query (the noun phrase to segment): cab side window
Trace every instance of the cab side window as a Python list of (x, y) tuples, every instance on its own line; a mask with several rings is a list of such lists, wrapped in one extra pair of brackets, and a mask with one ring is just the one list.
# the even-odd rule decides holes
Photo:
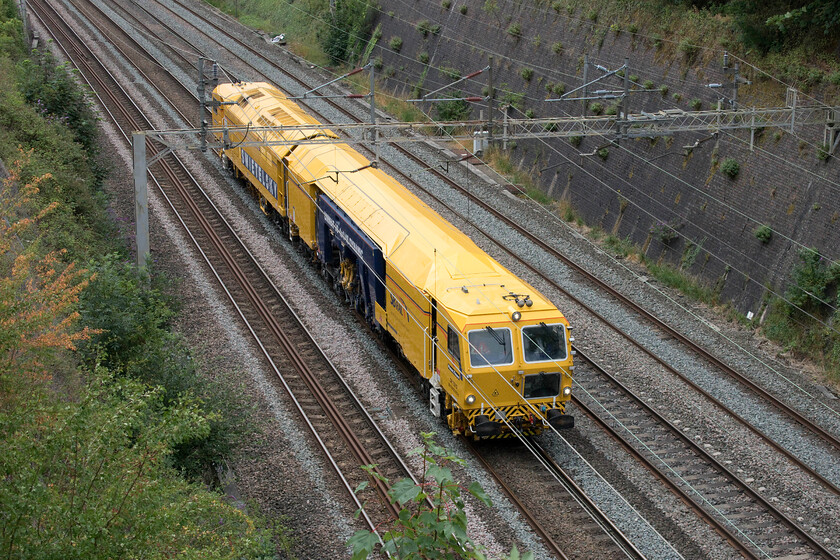
[(447, 337), (447, 345), (449, 354), (454, 358), (460, 368), (461, 359), (460, 348), (459, 344), (460, 340), (459, 333), (450, 326), (448, 326)]

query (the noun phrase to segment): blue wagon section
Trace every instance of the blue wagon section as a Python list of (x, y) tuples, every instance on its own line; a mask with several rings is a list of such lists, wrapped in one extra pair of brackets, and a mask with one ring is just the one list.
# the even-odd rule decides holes
[(385, 260), (381, 250), (350, 218), (347, 214), (325, 195), (321, 194), (317, 200), (318, 209), (316, 221), (318, 233), (318, 248), (320, 257), (323, 263), (330, 263), (338, 259), (341, 263), (348, 259), (357, 267), (360, 281), (359, 297), (361, 301), (354, 302), (357, 308), (365, 310), (367, 320), (374, 321), (375, 303), (385, 309)]

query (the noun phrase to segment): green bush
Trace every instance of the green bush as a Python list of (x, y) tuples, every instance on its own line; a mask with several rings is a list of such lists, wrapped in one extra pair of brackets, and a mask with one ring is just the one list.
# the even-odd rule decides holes
[(652, 237), (657, 239), (664, 244), (668, 244), (678, 237), (677, 229), (681, 226), (675, 224), (658, 221), (656, 223), (650, 226), (649, 231)]
[[(16, 71), (5, 72), (0, 68), (0, 87), (5, 93), (0, 99), (0, 157), (9, 164), (16, 160), (22, 161), (21, 182), (28, 182), (37, 177), (50, 175), (39, 183), (41, 207), (58, 204), (40, 223), (41, 243), (54, 250), (66, 250), (65, 260), (86, 260), (101, 252), (118, 250), (123, 247), (107, 212), (107, 198), (101, 186), (107, 167), (99, 161), (95, 120), (85, 90), (76, 84), (65, 65), (56, 66), (51, 56), (25, 60), (17, 66)], [(4, 61), (0, 53), (0, 67), (11, 68), (9, 61)], [(27, 103), (27, 94), (33, 96), (32, 104)], [(37, 62), (50, 68), (41, 68)], [(18, 92), (24, 87), (24, 95)]]
[(527, 109), (525, 112), (525, 114), (526, 118), (531, 119), (535, 118), (536, 114), (534, 110), (532, 109)]
[(701, 110), (702, 106), (702, 101), (698, 98), (694, 98), (689, 101), (689, 106), (692, 110), (697, 111)]
[(600, 148), (597, 152), (597, 155), (605, 162), (609, 155), (609, 149), (606, 147), (602, 147), (604, 148)]
[(389, 44), (390, 47), (394, 52), (399, 53), (403, 45), (403, 41), (401, 37), (395, 36), (390, 39)]
[(691, 42), (691, 39), (685, 38), (678, 44), (678, 49), (683, 55), (685, 59), (689, 64), (693, 63), (696, 59), (699, 52), (699, 46)]
[(138, 274), (133, 266), (123, 261), (117, 255), (110, 255), (90, 268), (97, 275), (80, 297), (79, 305), (81, 324), (97, 331), (87, 342), (79, 344), (79, 354), (90, 367), (101, 366), (152, 386), (161, 386), (163, 403), (168, 406), (189, 395), (202, 397), (201, 407), (208, 419), (209, 430), (199, 438), (187, 438), (175, 447), (172, 457), (178, 469), (195, 478), (210, 474), (213, 464), (219, 464), (229, 457), (239, 441), (249, 432), (247, 405), (236, 397), (236, 393), (203, 379), (194, 358), (180, 337), (171, 331), (171, 322), (175, 315), (175, 300), (167, 294), (166, 281), (158, 275), (148, 276)]
[(427, 37), (430, 32), (431, 28), (431, 24), (429, 20), (422, 20), (414, 27), (424, 38)]
[(830, 147), (828, 143), (822, 143), (817, 148), (817, 156), (820, 161), (827, 161), (830, 156)]
[(655, 84), (652, 80), (645, 80), (643, 84), (644, 89), (649, 90), (653, 89)]
[(667, 96), (668, 92), (669, 92), (669, 88), (670, 87), (665, 84), (661, 84), (663, 85), (660, 85), (659, 90), (661, 94), (663, 97)]
[(568, 139), (570, 144), (574, 147), (578, 147), (582, 144), (583, 138), (582, 136), (572, 136)]
[[(794, 268), (792, 275), (793, 282), (785, 292), (785, 296), (789, 303), (807, 313), (813, 313), (823, 317), (832, 312), (834, 306), (829, 294), (834, 292), (840, 279), (840, 266), (836, 263), (831, 263), (814, 248), (800, 250), (799, 262)], [(791, 309), (791, 313), (795, 313), (799, 310)]]
[(460, 99), (463, 94), (459, 91), (452, 94), (453, 99), (446, 101), (437, 102), (435, 105), (436, 120), (441, 121), (458, 121), (466, 119), (469, 115), (471, 111), (470, 105), (467, 101)]
[(639, 32), (639, 27), (637, 23), (633, 22), (628, 26), (628, 30), (631, 34), (635, 34)]
[(754, 229), (754, 235), (761, 243), (765, 244), (769, 242), (772, 237), (772, 230), (769, 226), (765, 225), (760, 225)]
[(729, 178), (734, 179), (738, 176), (740, 169), (738, 162), (733, 158), (726, 158), (721, 164), (720, 168), (721, 172), (728, 176)]
[(604, 110), (603, 104), (599, 102), (595, 102), (591, 103), (589, 108), (592, 113), (596, 115), (600, 115), (603, 114)]
[[(421, 457), (425, 470), (419, 482), (406, 478), (392, 484), (388, 500), (402, 510), (399, 516), (382, 529), (382, 537), (367, 530), (357, 531), (348, 541), (348, 546), (353, 550), (352, 560), (362, 560), (375, 556), (388, 556), (396, 558), (430, 558), (445, 557), (469, 559), (485, 559), (483, 547), (474, 543), (467, 533), (467, 517), (462, 492), (467, 492), (487, 507), (492, 507), (491, 501), (479, 483), (475, 482), (463, 487), (454, 480), (452, 466), (464, 467), (465, 462), (434, 442), (432, 433), (423, 433), (423, 447), (410, 453)], [(529, 552), (520, 556), (515, 548), (507, 558), (514, 560), (534, 558)], [(361, 492), (373, 493), (366, 481), (355, 490), (357, 494)], [(368, 465), (362, 468), (371, 475), (375, 466)], [(441, 551), (458, 551), (457, 555), (440, 555)]]
[(533, 69), (529, 68), (525, 67), (527, 68), (522, 68), (520, 74), (522, 78), (526, 81), (530, 81), (532, 78), (534, 73)]
[(553, 43), (552, 47), (552, 51), (556, 54), (560, 55), (563, 51), (563, 43), (558, 41), (558, 42)]
[(511, 36), (515, 38), (521, 38), (522, 34), (522, 27), (520, 23), (513, 23), (507, 28), (507, 33)]
[(442, 9), (447, 10), (451, 7), (451, 0), (442, 0), (441, 5)]
[(359, 60), (372, 34), (376, 12), (369, 0), (362, 0), (354, 2), (340, 2), (336, 4), (334, 13), (325, 15), (329, 20), (330, 25), (326, 26), (326, 30), (321, 37), (321, 43), (325, 53), (333, 64), (352, 64)]
[(462, 4), (459, 9), (459, 11), (462, 15), (466, 15), (468, 10), (468, 8), (466, 4)]
[(424, 51), (421, 52), (417, 54), (417, 60), (423, 64), (428, 64), (430, 57), (428, 53)]
[(100, 367), (88, 377), (77, 399), (57, 399), (50, 389), (27, 394), (15, 409), (4, 405), (0, 475), (4, 481), (0, 497), (6, 512), (2, 542), (5, 553), (11, 558), (83, 558), (93, 560), (117, 558), (165, 558), (182, 549), (197, 558), (236, 559), (273, 557), (274, 547), (269, 536), (257, 528), (245, 514), (202, 486), (185, 482), (168, 464), (174, 449), (186, 440), (204, 438), (210, 428), (197, 399), (188, 396), (167, 405), (160, 391), (131, 380), (117, 378)]

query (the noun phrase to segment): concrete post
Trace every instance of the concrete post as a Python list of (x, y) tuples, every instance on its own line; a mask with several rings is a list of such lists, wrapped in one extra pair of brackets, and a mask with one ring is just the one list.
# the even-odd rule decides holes
[(137, 261), (138, 268), (144, 268), (150, 254), (149, 231), (148, 195), (147, 184), (146, 145), (146, 134), (142, 132), (133, 132), (133, 139), (135, 202), (136, 243)]

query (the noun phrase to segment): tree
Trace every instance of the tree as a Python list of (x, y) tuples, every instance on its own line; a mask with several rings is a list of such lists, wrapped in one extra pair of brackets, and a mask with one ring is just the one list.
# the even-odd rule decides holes
[(38, 211), (32, 202), (38, 191), (38, 184), (50, 177), (46, 175), (20, 185), (18, 179), (27, 159), (27, 153), (20, 158), (13, 164), (8, 177), (3, 179), (0, 194), (0, 387), (5, 386), (10, 375), (21, 374), (38, 377), (47, 375), (46, 358), (55, 349), (74, 349), (76, 343), (89, 337), (90, 330), (73, 331), (72, 327), (79, 314), (73, 310), (81, 291), (87, 284), (84, 271), (61, 262), (62, 251), (51, 252), (44, 256), (38, 255), (37, 224), (58, 205), (53, 203)]
[[(449, 465), (454, 464), (463, 466), (465, 462), (434, 442), (433, 433), (422, 433), (423, 445), (409, 453), (423, 457), (424, 473), (418, 484), (407, 478), (393, 484), (389, 493), (390, 502), (401, 506), (399, 517), (393, 520), (391, 526), (381, 532), (383, 544), (380, 544), (377, 534), (363, 530), (358, 531), (349, 539), (348, 544), (353, 550), (353, 560), (363, 560), (378, 548), (396, 558), (404, 560), (439, 559), (485, 559), (483, 547), (472, 542), (467, 533), (467, 520), (461, 486), (455, 481)], [(487, 506), (493, 505), (479, 483), (473, 482), (465, 490)], [(534, 557), (530, 552), (520, 556), (515, 547), (508, 558), (512, 560), (529, 560)], [(375, 472), (373, 464), (364, 468), (369, 475), (388, 482), (385, 478)], [(369, 486), (366, 481), (355, 490), (358, 494)]]

